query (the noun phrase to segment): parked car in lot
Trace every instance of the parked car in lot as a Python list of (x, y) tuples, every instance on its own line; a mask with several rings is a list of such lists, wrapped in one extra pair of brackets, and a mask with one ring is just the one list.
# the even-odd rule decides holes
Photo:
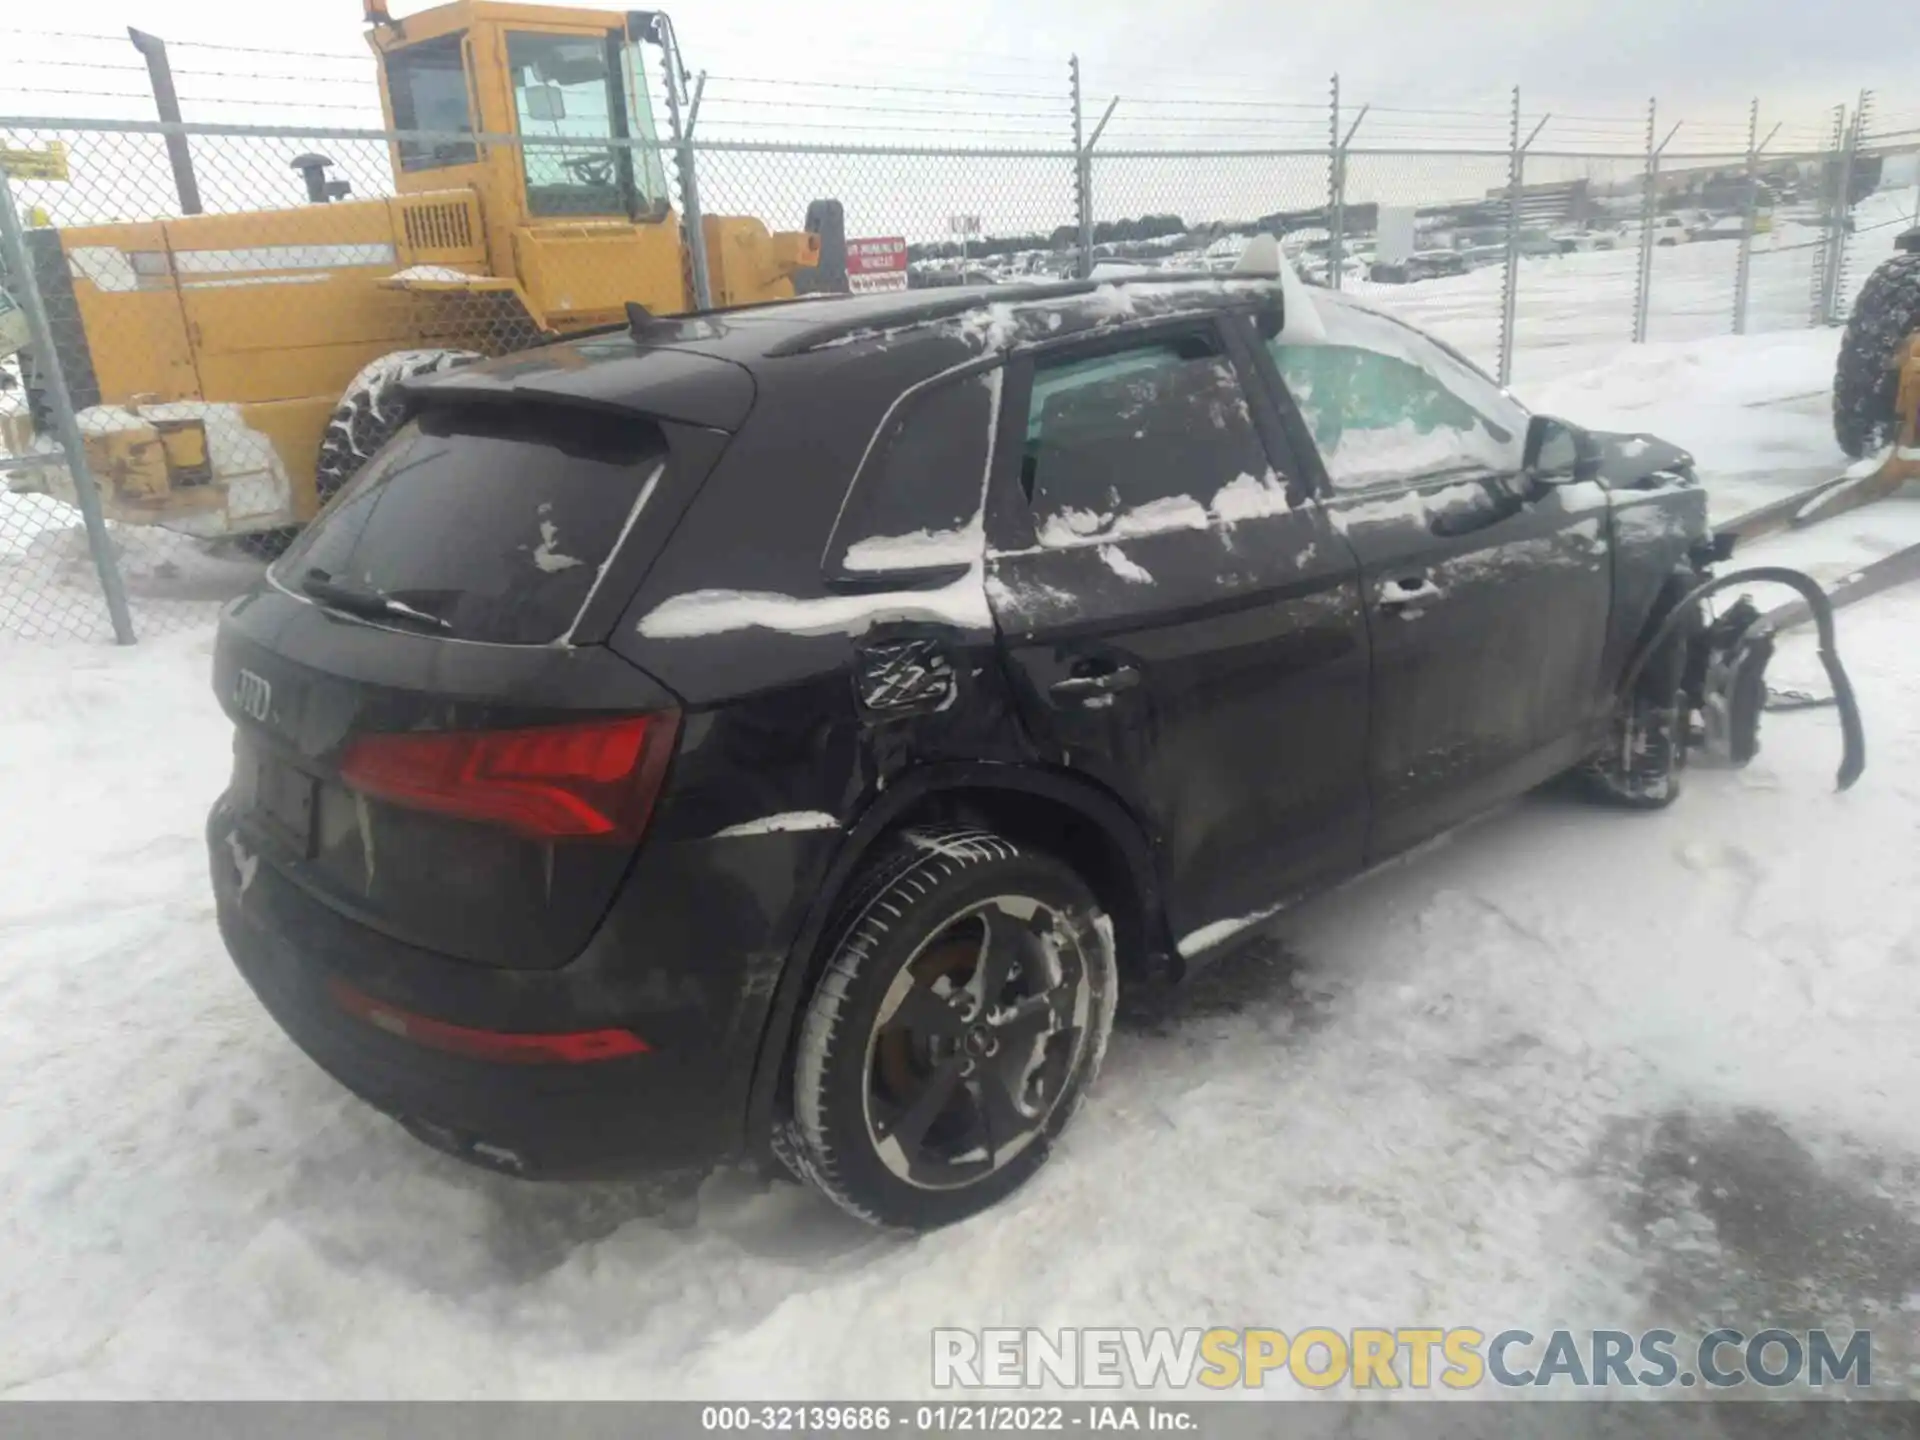
[(1691, 242), (1738, 241), (1745, 232), (1747, 222), (1743, 214), (1731, 214), (1702, 219), (1689, 228), (1688, 237)]
[[(1693, 216), (1679, 211), (1656, 216), (1652, 224), (1655, 247), (1670, 247), (1688, 243), (1693, 228), (1697, 221)], [(1631, 236), (1633, 243), (1638, 244), (1640, 227), (1634, 226)]]
[(1376, 262), (1369, 268), (1368, 277), (1376, 283), (1401, 284), (1445, 276), (1465, 275), (1472, 269), (1469, 254), (1454, 250), (1427, 250), (1416, 252), (1402, 262)]
[(1579, 253), (1615, 249), (1623, 243), (1623, 232), (1619, 226), (1570, 229), (1555, 232), (1552, 238), (1561, 253)]
[(1098, 1072), (1120, 990), (1175, 982), (1281, 907), (1406, 850), (1564, 770), (1629, 804), (1673, 798), (1687, 649), (1677, 637), (1618, 695), (1637, 639), (1695, 578), (1706, 502), (1680, 449), (1533, 416), (1451, 349), (1344, 296), (1246, 276), (875, 294), (634, 323), (411, 384), (409, 421), (220, 623), (213, 682), (236, 730), (232, 781), (207, 821), (213, 888), (225, 943), (270, 1013), (322, 1067), (433, 1146), (512, 1175), (603, 1175), (745, 1154), (777, 1155), (852, 1213), (892, 1226), (936, 1226), (1004, 1197), (1041, 1166)]

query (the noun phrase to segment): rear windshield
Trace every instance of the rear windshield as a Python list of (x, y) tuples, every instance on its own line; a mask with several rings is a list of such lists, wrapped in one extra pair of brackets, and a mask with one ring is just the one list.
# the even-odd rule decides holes
[(292, 592), (311, 591), (313, 579), (384, 597), (432, 618), (419, 623), (455, 638), (505, 644), (547, 644), (564, 638), (580, 614), (604, 565), (649, 493), (665, 459), (664, 441), (652, 425), (582, 413), (429, 411), (407, 424), (379, 451), (274, 567), (275, 580)]

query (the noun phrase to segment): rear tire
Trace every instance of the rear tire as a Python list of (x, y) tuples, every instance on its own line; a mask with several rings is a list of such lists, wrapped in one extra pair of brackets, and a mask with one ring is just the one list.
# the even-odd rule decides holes
[(954, 830), (908, 833), (906, 864), (893, 860), (887, 881), (843, 927), (802, 1023), (794, 1081), (793, 1149), (805, 1176), (846, 1211), (876, 1225), (917, 1230), (938, 1227), (977, 1213), (1013, 1192), (1041, 1167), (1099, 1071), (1118, 994), (1112, 932), (1086, 884), (1073, 870), (1049, 856), (1030, 854), (990, 831)]
[(483, 358), (479, 353), (462, 350), (436, 349), (394, 352), (367, 365), (349, 382), (324, 431), (316, 465), (315, 484), (318, 503), (323, 508), (351, 479), (400, 426), (403, 411), (398, 388), (402, 380), (465, 366)]
[(1898, 373), (1890, 366), (1901, 345), (1920, 325), (1920, 254), (1899, 254), (1880, 265), (1863, 285), (1843, 334), (1836, 367), (1833, 397), (1834, 432), (1842, 450), (1856, 459), (1873, 453), (1895, 440), (1901, 419), (1896, 413)]

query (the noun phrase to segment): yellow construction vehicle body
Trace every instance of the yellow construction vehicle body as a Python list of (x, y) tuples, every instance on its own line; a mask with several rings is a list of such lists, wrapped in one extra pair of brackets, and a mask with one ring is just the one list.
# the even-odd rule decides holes
[[(345, 389), (365, 364), (398, 350), (432, 347), (503, 353), (551, 337), (624, 320), (629, 300), (660, 314), (691, 309), (679, 220), (666, 201), (657, 153), (648, 147), (543, 144), (526, 110), (533, 91), (561, 92), (561, 86), (529, 81), (516, 91), (509, 50), (590, 42), (608, 55), (608, 73), (632, 63), (621, 14), (459, 0), (372, 30), (387, 126), (400, 132), (428, 129), (393, 86), (423, 42), (435, 42), (443, 73), (456, 45), (468, 88), (468, 121), (455, 144), (391, 143), (394, 196), (269, 210), (64, 228), (58, 232), (99, 400), (80, 416), (108, 519), (160, 524), (209, 537), (273, 529), (310, 520), (317, 508), (314, 469), (322, 434)], [(792, 271), (816, 262), (816, 236), (770, 233), (757, 218), (706, 218), (716, 305), (792, 297)], [(570, 207), (612, 192), (617, 169), (628, 201), (623, 214), (540, 213), (558, 198)], [(626, 91), (625, 137), (654, 138), (631, 71), (611, 92)], [(37, 471), (56, 494), (72, 488), (61, 470)], [(587, 114), (575, 129), (622, 123)], [(583, 153), (587, 171), (568, 168)]]
[(1883, 455), (1864, 460), (1795, 515), (1795, 525), (1808, 525), (1896, 494), (1909, 480), (1920, 480), (1920, 332), (1915, 332), (1906, 340), (1891, 362), (1899, 373), (1896, 408), (1900, 423), (1896, 439)]

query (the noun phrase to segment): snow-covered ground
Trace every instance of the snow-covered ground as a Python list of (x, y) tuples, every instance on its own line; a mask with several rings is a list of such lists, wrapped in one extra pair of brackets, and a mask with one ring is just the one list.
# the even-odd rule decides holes
[[(1537, 795), (1390, 870), (1284, 916), (1161, 1017), (1123, 1027), (1088, 1106), (1037, 1183), (986, 1217), (915, 1241), (873, 1235), (807, 1190), (728, 1171), (697, 1185), (536, 1187), (477, 1172), (426, 1149), (336, 1088), (280, 1035), (231, 968), (214, 930), (199, 823), (228, 774), (229, 734), (206, 684), (211, 636), (204, 627), (125, 649), (0, 641), (0, 1128), (0, 1396), (649, 1396), (918, 1394), (927, 1391), (933, 1325), (1469, 1325), (1874, 1327), (1880, 1379), (1913, 1386), (1920, 1290), (1920, 915), (1910, 898), (1920, 837), (1920, 589), (1890, 592), (1841, 615), (1841, 638), (1867, 717), (1872, 765), (1853, 793), (1830, 793), (1839, 745), (1830, 711), (1769, 715), (1763, 757), (1745, 773), (1695, 771), (1676, 809), (1636, 816)], [(1518, 387), (1529, 402), (1599, 426), (1658, 430), (1697, 449), (1723, 512), (1765, 499), (1770, 474), (1838, 467), (1824, 407), (1835, 337), (1819, 332), (1616, 348)], [(1920, 500), (1906, 498), (1791, 543), (1871, 551), (1920, 527)], [(1819, 683), (1805, 639), (1791, 640), (1774, 670), (1776, 684)]]

